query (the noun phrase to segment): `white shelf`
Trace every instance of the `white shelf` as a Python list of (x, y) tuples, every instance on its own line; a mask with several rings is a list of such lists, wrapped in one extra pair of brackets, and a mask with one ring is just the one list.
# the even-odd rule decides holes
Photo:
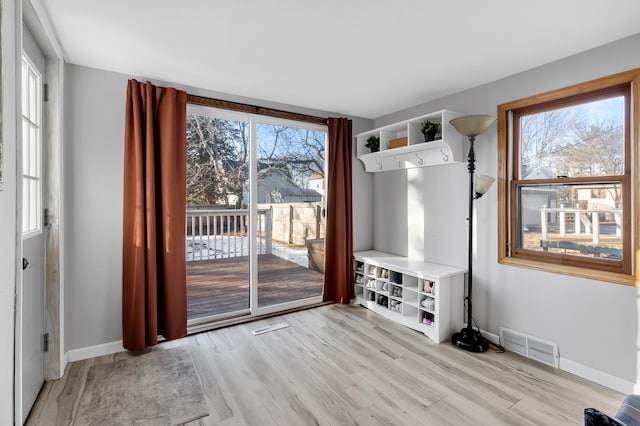
[[(385, 317), (415, 330), (422, 332), (437, 343), (447, 340), (451, 335), (462, 328), (463, 320), (464, 275), (466, 270), (449, 266), (414, 260), (378, 251), (364, 251), (354, 253), (354, 270), (363, 267), (365, 272), (374, 266), (376, 273), (376, 288), (372, 289), (355, 284), (356, 302)], [(434, 299), (434, 309), (427, 309), (420, 303), (427, 298)], [(425, 281), (433, 283), (433, 293), (428, 293), (422, 291)], [(402, 289), (402, 296), (392, 296), (390, 292), (392, 285)], [(400, 311), (392, 310), (391, 302), (400, 302)], [(388, 279), (381, 279), (379, 276), (382, 270), (388, 270)], [(433, 320), (431, 324), (422, 323), (425, 316)], [(382, 283), (387, 283), (387, 291), (382, 290)], [(382, 298), (386, 298), (387, 307), (381, 304)], [(402, 283), (395, 282), (400, 276)]]
[[(356, 155), (363, 163), (367, 172), (377, 172), (430, 166), (464, 161), (465, 157), (463, 153), (463, 137), (448, 123), (451, 119), (460, 116), (461, 114), (446, 110), (436, 112), (372, 130), (356, 135)], [(426, 120), (442, 123), (441, 138), (435, 141), (425, 142), (419, 126)], [(380, 151), (372, 152), (365, 146), (371, 135), (380, 138)], [(407, 137), (407, 146), (392, 148), (388, 146), (390, 140)]]

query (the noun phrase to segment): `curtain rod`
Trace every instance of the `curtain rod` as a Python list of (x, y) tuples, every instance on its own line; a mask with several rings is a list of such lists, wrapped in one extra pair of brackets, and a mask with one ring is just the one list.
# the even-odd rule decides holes
[(318, 117), (269, 108), (234, 102), (210, 98), (187, 94), (187, 102), (192, 104), (217, 108), (243, 112), (254, 114), (310, 123), (322, 125), (327, 125), (327, 118)]

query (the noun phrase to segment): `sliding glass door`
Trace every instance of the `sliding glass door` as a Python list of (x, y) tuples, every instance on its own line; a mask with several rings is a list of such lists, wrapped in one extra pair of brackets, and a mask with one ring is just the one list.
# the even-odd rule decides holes
[(187, 204), (186, 243), (188, 314), (190, 324), (221, 320), (236, 316), (257, 315), (321, 301), (324, 264), (324, 179), (326, 127), (288, 121), (267, 119), (263, 117), (189, 105), (187, 117)]
[(187, 209), (186, 242), (188, 316), (189, 321), (210, 317), (224, 317), (234, 314), (248, 314), (250, 307), (249, 266), (250, 256), (248, 233), (249, 218), (248, 199), (243, 198), (249, 192), (247, 163), (249, 156), (249, 122), (232, 116), (219, 117), (204, 109), (189, 109), (187, 116)]
[(324, 167), (326, 130), (295, 127), (289, 124), (258, 122), (257, 126), (256, 165), (257, 184), (255, 194), (261, 232), (265, 228), (271, 231), (271, 251), (257, 256), (258, 274), (258, 308), (264, 308), (287, 304), (296, 304), (308, 299), (322, 297), (324, 264)]

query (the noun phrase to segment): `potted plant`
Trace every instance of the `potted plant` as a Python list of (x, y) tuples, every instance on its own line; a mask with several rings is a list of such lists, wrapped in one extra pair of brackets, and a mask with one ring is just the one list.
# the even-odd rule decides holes
[(365, 147), (369, 148), (372, 153), (375, 152), (379, 151), (380, 145), (380, 138), (376, 136), (370, 136), (367, 140)]
[(441, 124), (438, 122), (434, 122), (427, 120), (421, 123), (421, 132), (423, 133), (425, 142), (434, 141), (441, 132)]

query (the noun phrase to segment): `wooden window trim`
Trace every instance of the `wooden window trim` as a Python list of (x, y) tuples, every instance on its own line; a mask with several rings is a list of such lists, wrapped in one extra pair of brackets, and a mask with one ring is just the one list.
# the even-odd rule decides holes
[(204, 97), (188, 94), (187, 97), (187, 102), (191, 104), (215, 108), (266, 116), (295, 121), (303, 122), (320, 125), (327, 125), (327, 118), (318, 117), (269, 108), (234, 102)]
[[(638, 119), (640, 115), (640, 68), (632, 70), (503, 104), (498, 107), (498, 262), (502, 264), (579, 277), (640, 287), (640, 235), (638, 231), (640, 224), (640, 199), (637, 195), (640, 188), (640, 156), (637, 151), (637, 146), (640, 135)], [(579, 99), (601, 90), (605, 90), (629, 84), (631, 89), (630, 110), (629, 143), (625, 151), (630, 169), (629, 186), (629, 196), (623, 199), (625, 211), (629, 211), (628, 220), (623, 226), (631, 232), (626, 233), (629, 247), (625, 247), (628, 260), (631, 264), (626, 272), (592, 269), (578, 266), (573, 262), (549, 263), (544, 257), (532, 256), (526, 259), (510, 256), (510, 231), (512, 214), (511, 203), (513, 189), (510, 174), (510, 143), (509, 125), (512, 118), (512, 111), (533, 108), (542, 104), (551, 105), (564, 102), (569, 98)], [(580, 182), (590, 180), (581, 177)], [(527, 181), (528, 185), (538, 181)]]

